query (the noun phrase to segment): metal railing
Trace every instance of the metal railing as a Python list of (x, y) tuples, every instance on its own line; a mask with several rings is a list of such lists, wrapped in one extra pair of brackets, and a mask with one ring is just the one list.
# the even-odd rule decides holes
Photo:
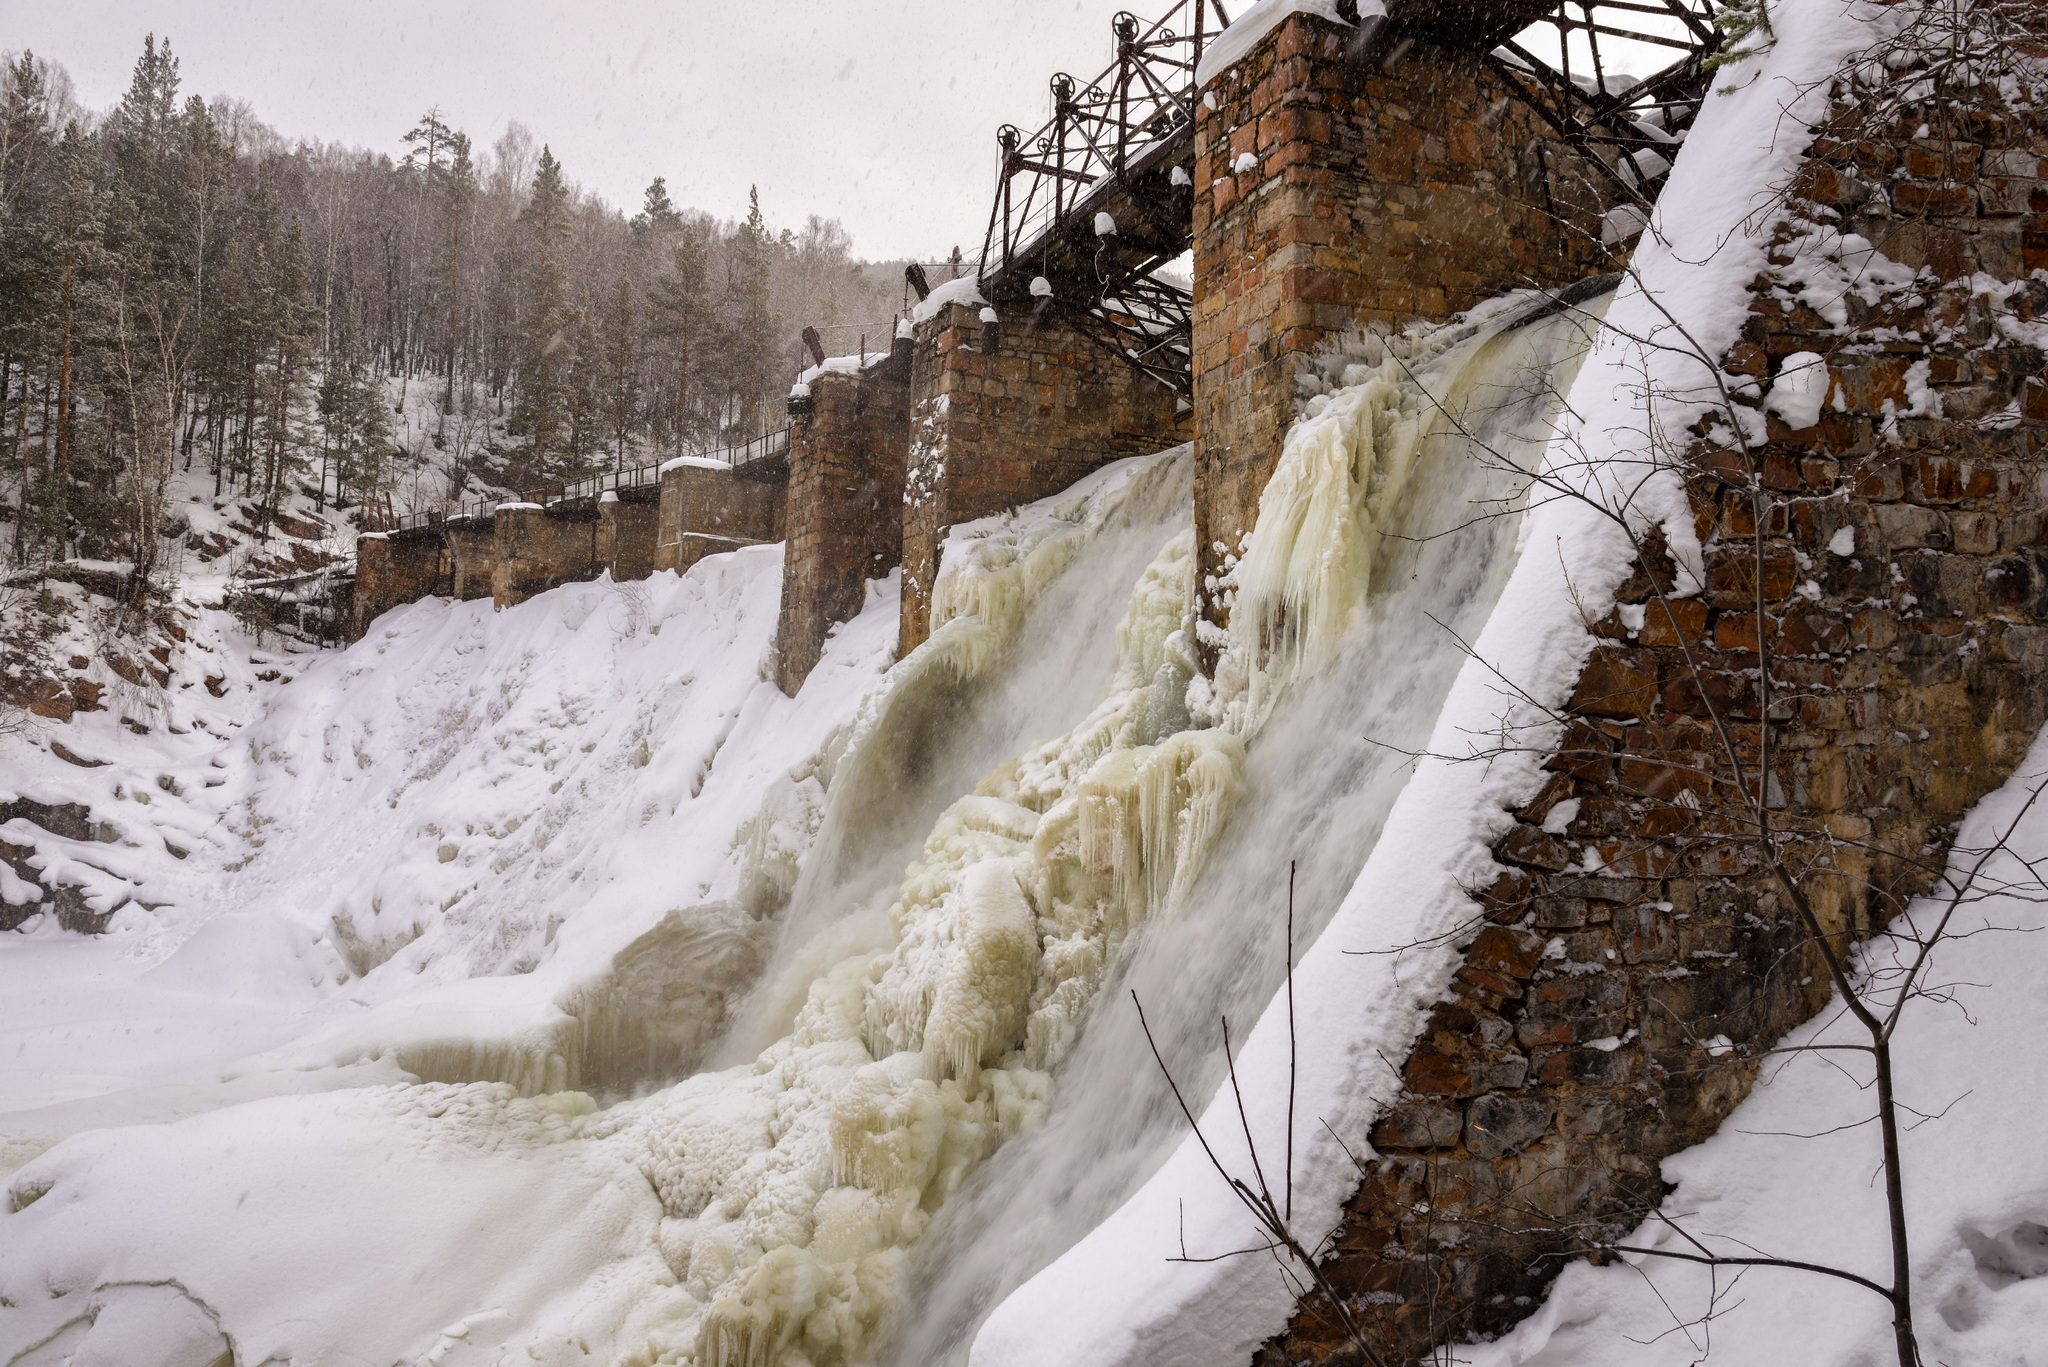
[[(550, 507), (598, 500), (605, 493), (658, 487), (662, 463), (652, 463), (623, 470), (597, 474), (578, 480), (554, 483), (463, 504), (453, 510), (415, 512), (395, 517), (373, 516), (367, 531), (403, 531), (437, 526), (446, 522), (491, 518), (500, 506), (510, 503), (527, 503)], [(791, 428), (785, 427), (737, 444), (702, 453), (701, 458), (720, 461), (737, 472), (757, 463), (788, 454)]]

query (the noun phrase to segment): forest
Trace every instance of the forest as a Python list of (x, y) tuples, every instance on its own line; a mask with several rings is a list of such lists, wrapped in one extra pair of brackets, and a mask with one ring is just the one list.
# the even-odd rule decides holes
[(137, 589), (152, 582), (179, 527), (165, 497), (175, 475), (246, 503), (265, 527), (294, 489), (357, 520), (448, 507), (468, 491), (526, 487), (718, 446), (779, 425), (804, 326), (816, 326), (836, 352), (885, 336), (902, 301), (903, 263), (862, 263), (840, 221), (811, 213), (797, 230), (772, 226), (756, 196), (732, 217), (678, 204), (659, 174), (632, 215), (579, 188), (545, 143), (515, 121), (485, 150), (431, 107), (384, 152), (283, 138), (241, 100), (184, 95), (171, 42), (149, 36), (119, 104), (100, 114), (81, 107), (63, 67), (28, 52), (7, 55), (0, 79), (0, 513), (10, 527), (8, 565), (18, 571), (72, 558), (124, 562)]

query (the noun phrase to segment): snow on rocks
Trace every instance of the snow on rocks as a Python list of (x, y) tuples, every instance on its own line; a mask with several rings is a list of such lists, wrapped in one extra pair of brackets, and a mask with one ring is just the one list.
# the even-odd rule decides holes
[(1764, 407), (1780, 416), (1788, 427), (1796, 431), (1812, 427), (1818, 422), (1830, 385), (1830, 373), (1825, 358), (1816, 352), (1802, 351), (1786, 357), (1779, 375), (1764, 400)]

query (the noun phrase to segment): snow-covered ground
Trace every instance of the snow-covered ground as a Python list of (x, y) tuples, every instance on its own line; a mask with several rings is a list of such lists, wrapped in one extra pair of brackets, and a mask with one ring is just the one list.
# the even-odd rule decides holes
[[(1227, 1164), (1278, 1151), (1287, 1110), (1360, 1133), (1457, 956), (1448, 940), (1396, 957), (1354, 951), (1421, 942), (1459, 922), (1508, 808), (1534, 786), (1534, 760), (1476, 767), (1391, 759), (1354, 735), (1448, 752), (1500, 722), (1502, 691), (1424, 622), (1450, 624), (1541, 702), (1562, 700), (1588, 644), (1583, 618), (1626, 570), (1626, 544), (1568, 503), (1470, 534), (1374, 551), (1379, 527), (1435, 532), (1491, 489), (1429, 425), (1419, 385), (1484, 388), (1498, 441), (1537, 447), (1554, 414), (1538, 384), (1579, 364), (1563, 325), (1511, 328), (1507, 301), (1469, 329), (1335, 357), (1293, 435), (1235, 586), (1242, 617), (1214, 686), (1190, 686), (1186, 452), (1115, 464), (1060, 497), (953, 532), (927, 647), (895, 662), (896, 581), (878, 582), (794, 701), (769, 683), (781, 549), (753, 547), (636, 584), (572, 584), (508, 611), (429, 600), (393, 612), (347, 652), (264, 650), (197, 596), (148, 717), (118, 706), (0, 746), (9, 796), (89, 804), (113, 838), (50, 844), (113, 920), (91, 941), (39, 920), (0, 943), (0, 1362), (66, 1364), (642, 1362), (932, 1362), (1235, 1365), (1287, 1318), (1292, 1289), (1267, 1260), (1168, 1261), (1247, 1244), (1243, 1214), (1167, 1109), (1121, 989), (1145, 992), (1198, 1109), (1220, 1080), (1207, 1023), (1267, 1005), (1294, 955), (1293, 1002), (1269, 1006), (1237, 1058), (1251, 1124), (1218, 1100), (1203, 1128)], [(1906, 1160), (1931, 1361), (2034, 1363), (2048, 1277), (2048, 1186), (2037, 1173), (2048, 1066), (2030, 1063), (2048, 916), (2016, 898), (1976, 909), (2007, 929), (1956, 942), (1937, 964), (1969, 1012), (1927, 1006), (1900, 1036), (1908, 1102), (1943, 1117), (1910, 1133)], [(1884, 1307), (1858, 1288), (1757, 1269), (1713, 1307), (1704, 1272), (1657, 1262), (1566, 1272), (1545, 1308), (1511, 1337), (1458, 1355), (1486, 1367), (1699, 1361), (1833, 1364), (1884, 1360)], [(1860, 32), (1834, 0), (1786, 0), (1774, 55), (1733, 72), (1691, 138), (1612, 321), (1654, 332), (1653, 289), (1715, 355), (1739, 324), (1761, 251), (1730, 180), (1761, 187), (1793, 164), (1782, 101), (1838, 62)], [(1666, 1165), (1691, 1228), (1781, 1254), (1883, 1270), (1880, 1203), (1864, 1092), (1809, 1054), (1764, 1083), (1716, 1139)], [(1605, 338), (1579, 373), (1569, 423), (1576, 457), (1615, 458), (1639, 423), (1640, 352)], [(1354, 1168), (1318, 1126), (1295, 1147), (1295, 1216), (1311, 1241), (1335, 1222)], [(1283, 873), (1303, 845), (1301, 943), (1274, 944)], [(2039, 745), (2020, 779), (1973, 814), (1964, 843), (2011, 811), (2048, 756)], [(2048, 857), (2048, 807), (2021, 823), (2018, 853)]]

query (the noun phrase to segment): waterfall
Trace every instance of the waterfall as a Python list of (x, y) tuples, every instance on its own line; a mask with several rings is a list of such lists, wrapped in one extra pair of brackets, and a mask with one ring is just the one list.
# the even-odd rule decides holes
[(1521, 483), (1511, 469), (1534, 467), (1587, 342), (1583, 317), (1531, 316), (1526, 305), (1479, 325), (1406, 338), (1356, 337), (1326, 359), (1261, 508), (1259, 528), (1232, 576), (1236, 607), (1213, 689), (1193, 688), (1195, 711), (1247, 735), (1241, 798), (1196, 881), (1170, 914), (1153, 920), (1105, 975), (1071, 1050), (1052, 1071), (1043, 1119), (995, 1153), (942, 1208), (913, 1251), (899, 1305), (874, 1358), (893, 1367), (964, 1363), (976, 1327), (1001, 1298), (1063, 1252), (1137, 1189), (1175, 1148), (1186, 1129), (1131, 1006), (1136, 992), (1166, 1063), (1196, 1109), (1224, 1080), (1220, 1021), (1227, 1016), (1240, 1039), (1285, 978), (1289, 863), (1294, 864), (1295, 958), (1324, 925), (1360, 869), (1465, 657), (1455, 638), (1474, 639), (1514, 563)]
[[(1218, 1015), (1247, 1016), (1284, 974), (1288, 861), (1297, 860), (1298, 934), (1311, 937), (1361, 863), (1460, 660), (1451, 633), (1476, 630), (1510, 568), (1515, 517), (1472, 518), (1477, 505), (1510, 510), (1585, 339), (1576, 320), (1505, 323), (1350, 338), (1322, 361), (1227, 589), (1235, 604), (1214, 683), (1197, 678), (1184, 450), (1145, 462), (1041, 515), (976, 528), (950, 546), (930, 643), (898, 665), (844, 738), (833, 768), (829, 838), (801, 882), (772, 965), (723, 1057), (732, 1065), (610, 1112), (602, 1129), (630, 1145), (665, 1207), (661, 1243), (678, 1285), (639, 1317), (650, 1346), (717, 1367), (862, 1363), (891, 1324), (887, 1355), (906, 1364), (958, 1356), (988, 1303), (1070, 1244), (1157, 1164), (1179, 1131), (1124, 989), (1148, 998), (1169, 1063), (1202, 1094), (1215, 1085)], [(1075, 615), (1045, 611), (1054, 584), (1125, 595), (1108, 679), (1076, 668)], [(973, 718), (1022, 703), (1066, 724), (1055, 738), (990, 759)], [(1096, 562), (1112, 543), (1152, 551), (1135, 577)]]

